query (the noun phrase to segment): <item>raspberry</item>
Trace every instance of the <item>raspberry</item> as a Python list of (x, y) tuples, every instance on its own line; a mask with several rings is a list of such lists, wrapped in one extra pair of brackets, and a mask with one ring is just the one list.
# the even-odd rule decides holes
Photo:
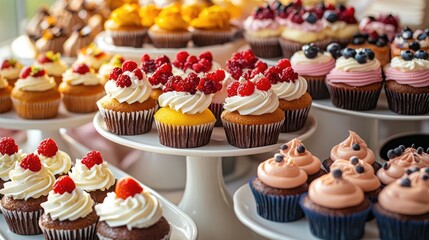
[(248, 69), (242, 74), (242, 77), (246, 79), (246, 80), (250, 80), (252, 78), (251, 74), (252, 76), (252, 70)]
[(117, 197), (125, 200), (129, 197), (133, 197), (136, 194), (140, 194), (143, 190), (143, 189), (139, 183), (132, 178), (130, 177), (126, 177), (118, 180), (115, 190)]
[(199, 63), (195, 64), (192, 66), (192, 68), (193, 70), (198, 73), (203, 72), (204, 72), (205, 67), (204, 66), (203, 64)]
[(268, 67), (268, 65), (266, 63), (259, 60), (255, 63), (255, 68), (259, 68), (261, 72), (264, 72)]
[(304, 21), (301, 14), (299, 12), (295, 12), (297, 13), (294, 13), (291, 19), (291, 22), (299, 24), (303, 23)]
[(178, 62), (185, 63), (189, 55), (189, 53), (185, 51), (180, 51), (182, 52), (178, 52), (176, 55), (176, 59)]
[(239, 64), (240, 63), (233, 61), (235, 60), (228, 60), (226, 64), (226, 68), (227, 70), (231, 75), (234, 79), (238, 80), (242, 74), (242, 69)]
[(87, 73), (91, 71), (90, 70), (89, 66), (83, 63), (79, 63), (81, 64), (77, 64), (73, 65), (72, 71), (75, 73), (81, 74), (82, 75)]
[(164, 85), (162, 90), (164, 91), (162, 92), (168, 92), (173, 91), (175, 90), (175, 86), (177, 83), (178, 82), (182, 80), (183, 79), (179, 76), (173, 76), (169, 77), (167, 82)]
[(76, 187), (76, 186), (72, 178), (67, 175), (66, 175), (58, 178), (54, 184), (53, 189), (52, 189), (54, 193), (60, 194), (64, 194), (65, 192), (72, 193), (72, 192)]
[[(174, 86), (175, 90), (175, 91), (182, 92), (188, 92), (192, 94), (195, 94), (196, 90), (196, 87), (199, 81), (199, 77), (194, 73), (191, 73), (184, 79), (179, 80)], [(198, 79), (198, 81), (195, 80)]]
[(45, 55), (41, 55), (41, 56), (37, 58), (37, 62), (42, 64), (51, 62), (54, 62)]
[(211, 62), (213, 61), (213, 57), (211, 52), (207, 51), (204, 52), (203, 52), (199, 55), (199, 59), (206, 59)]
[(162, 55), (158, 57), (155, 61), (156, 68), (157, 68), (164, 64), (165, 63), (170, 64), (170, 60), (166, 55)]
[(40, 171), (42, 166), (39, 157), (33, 153), (29, 154), (22, 159), (20, 164), (21, 168), (25, 169), (26, 170), (28, 169), (33, 172), (37, 172)]
[(188, 57), (184, 65), (184, 68), (187, 69), (193, 69), (192, 66), (197, 63), (198, 63), (198, 60), (196, 56), (192, 55), (188, 56)]
[(9, 137), (2, 137), (0, 141), (0, 153), (3, 155), (7, 154), (8, 155), (12, 155), (18, 152), (18, 146), (15, 142), (13, 138)]
[(219, 82), (224, 80), (226, 76), (225, 73), (225, 71), (220, 69), (218, 69), (213, 72), (207, 74), (207, 75), (210, 79), (215, 81), (219, 81)]
[[(211, 70), (212, 66), (212, 62), (205, 58), (201, 58), (197, 64), (200, 64), (202, 66), (201, 71), (198, 72), (209, 72)], [(194, 66), (196, 65), (195, 63)], [(195, 68), (194, 70), (196, 71)]]
[(20, 77), (21, 79), (25, 79), (29, 76), (30, 76), (31, 71), (31, 67), (30, 66), (26, 66), (28, 67), (24, 67), (21, 71), (20, 73)]
[(89, 152), (82, 158), (81, 163), (85, 165), (88, 169), (90, 169), (95, 165), (99, 165), (103, 163), (103, 159), (100, 152), (98, 151), (93, 150)]
[(123, 73), (121, 68), (115, 67), (112, 71), (109, 76), (109, 80), (115, 80), (115, 82), (122, 73)]
[(184, 65), (184, 63), (176, 61), (175, 61), (171, 64), (177, 68), (182, 69)]
[(55, 156), (58, 150), (58, 148), (54, 140), (50, 138), (49, 138), (42, 140), (37, 149), (37, 153), (40, 155), (47, 157), (51, 157)]
[(291, 67), (291, 63), (290, 63), (289, 59), (285, 58), (283, 59), (281, 59), (278, 61), (276, 66), (280, 68), (281, 69), (288, 68), (286, 67)]
[(150, 59), (149, 60), (142, 62), (141, 66), (142, 70), (146, 73), (150, 73), (155, 71), (156, 69), (156, 65), (154, 60)]
[(202, 78), (197, 87), (197, 89), (207, 95), (209, 94), (213, 94), (222, 89), (222, 85), (219, 81), (215, 80), (213, 74), (208, 73), (205, 77)]
[(228, 97), (232, 97), (237, 95), (237, 91), (240, 84), (238, 81), (233, 81), (235, 82), (230, 83), (227, 88), (227, 93)]
[(274, 11), (269, 7), (271, 6), (267, 4), (265, 7), (258, 7), (253, 15), (254, 17), (254, 18), (263, 20), (264, 19), (273, 19), (275, 15)]
[(33, 67), (35, 66), (31, 67), (31, 70), (30, 75), (34, 77), (40, 77), (45, 75), (46, 73), (46, 72), (43, 68), (37, 67)]
[(153, 86), (157, 85), (161, 83), (161, 84), (165, 85), (168, 80), (169, 77), (173, 76), (172, 72), (172, 68), (170, 64), (165, 63), (159, 67), (149, 79), (149, 81)]
[(271, 87), (271, 84), (269, 79), (265, 77), (263, 78), (262, 78), (255, 83), (255, 87), (260, 90), (264, 91), (268, 91)]
[(116, 82), (116, 86), (119, 87), (123, 88), (131, 86), (132, 82), (131, 83), (131, 78), (127, 75), (122, 74), (122, 76), (121, 74)]
[(200, 77), (197, 74), (193, 73), (189, 73), (187, 77), (186, 78), (191, 81), (196, 85), (198, 85), (200, 81)]
[(151, 60), (149, 55), (147, 54), (143, 54), (141, 57), (141, 62), (145, 62)]
[(122, 69), (125, 73), (125, 71), (129, 71), (131, 72), (138, 67), (138, 66), (137, 62), (130, 60), (125, 61), (122, 65)]
[(352, 7), (346, 9), (339, 14), (339, 19), (349, 24), (353, 24), (357, 23), (357, 21), (354, 16), (355, 12), (355, 9)]
[(240, 84), (237, 90), (238, 94), (241, 96), (249, 96), (253, 93), (255, 88), (254, 84), (250, 81), (246, 80), (246, 82), (242, 84)]
[(134, 75), (140, 80), (142, 80), (144, 76), (143, 72), (142, 71), (140, 68), (137, 68), (133, 70)]
[(275, 84), (281, 81), (280, 75), (281, 71), (277, 66), (271, 66), (273, 67), (269, 67), (264, 73), (265, 76), (269, 79), (271, 84)]
[(293, 81), (297, 78), (297, 75), (291, 67), (289, 67), (284, 69), (283, 69), (280, 75), (281, 77), (282, 82), (284, 81), (288, 82)]
[(251, 49), (246, 49), (248, 50), (243, 51), (242, 56), (243, 54), (243, 59), (244, 59), (248, 62), (248, 66), (247, 67), (249, 68), (253, 68), (255, 63), (256, 63), (258, 59), (256, 57)]

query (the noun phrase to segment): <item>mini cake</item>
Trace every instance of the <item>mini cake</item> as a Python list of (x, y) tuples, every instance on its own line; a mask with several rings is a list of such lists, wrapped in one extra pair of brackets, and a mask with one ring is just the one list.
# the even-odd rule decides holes
[(35, 153), (37, 154), (43, 166), (53, 173), (55, 176), (57, 178), (68, 173), (71, 168), (72, 163), (69, 155), (63, 151), (59, 150), (54, 140), (50, 138), (48, 138), (41, 141)]
[(422, 50), (418, 50), (415, 54), (409, 50), (401, 52), (401, 57), (394, 57), (391, 62), (390, 65), (385, 67), (386, 82), (385, 87), (386, 96), (388, 101), (388, 105), (390, 110), (399, 114), (410, 115), (417, 115), (429, 113), (429, 104), (427, 104), (429, 100), (429, 57), (428, 53)]
[(330, 152), (330, 157), (326, 160), (324, 160), (322, 164), (327, 171), (330, 172), (330, 167), (335, 160), (340, 159), (349, 159), (354, 156), (358, 157), (361, 160), (373, 166), (375, 172), (377, 172), (381, 165), (375, 161), (375, 156), (373, 150), (369, 149), (365, 141), (359, 136), (354, 132), (349, 130), (349, 135), (347, 139), (332, 148)]
[(400, 31), (400, 22), (399, 17), (391, 14), (381, 14), (377, 17), (371, 16), (367, 16), (362, 19), (359, 24), (359, 28), (360, 32), (365, 33), (370, 35), (374, 33), (380, 36), (385, 35), (387, 36), (388, 40), (387, 42), (391, 42), (394, 38), (396, 34)]
[(89, 194), (76, 186), (72, 179), (68, 176), (62, 176), (56, 180), (52, 190), (50, 191), (46, 202), (42, 203), (41, 207), (45, 210), (39, 221), (39, 225), (43, 233), (46, 240), (80, 239), (95, 240), (96, 238), (96, 225), (98, 221), (98, 216), (93, 208), (94, 202)]
[[(22, 158), (22, 150), (19, 149), (18, 146), (12, 138), (8, 137), (3, 137), (0, 141), (0, 190), (4, 188), (4, 183), (10, 181), (9, 172), (14, 169), (15, 165), (16, 162), (20, 162)], [(0, 198), (4, 195), (0, 194)]]
[(162, 93), (162, 89), (168, 80), (169, 77), (173, 76), (172, 70), (172, 66), (170, 60), (167, 56), (163, 55), (160, 56), (155, 59), (151, 59), (148, 54), (144, 54), (141, 58), (141, 68), (146, 74), (152, 86), (151, 98), (153, 98), (156, 102)]
[(80, 63), (84, 63), (95, 70), (97, 73), (102, 64), (106, 63), (110, 60), (111, 56), (101, 50), (94, 44), (90, 44), (89, 46), (79, 50), (77, 61), (76, 60), (75, 64)]
[(38, 56), (36, 61), (34, 65), (44, 69), (49, 77), (53, 77), (57, 85), (59, 85), (62, 81), (62, 74), (66, 71), (67, 67), (67, 64), (63, 61), (61, 59), (61, 54), (59, 53), (55, 53), (51, 51), (45, 53)]
[(138, 66), (136, 62), (132, 61), (125, 61), (121, 68), (114, 68), (109, 78), (110, 79), (104, 86), (107, 95), (97, 102), (98, 107), (105, 121), (109, 131), (119, 135), (134, 135), (146, 133), (152, 129), (153, 116), (158, 107), (156, 101), (150, 97), (151, 91), (151, 86), (146, 75)]
[(20, 77), (12, 91), (11, 97), (16, 113), (21, 117), (27, 119), (45, 119), (57, 117), (60, 102), (61, 100), (61, 96), (56, 87), (55, 79), (47, 77), (45, 70), (38, 67), (32, 66), (30, 67), (25, 67), (21, 72)]
[(329, 93), (325, 83), (326, 75), (334, 68), (335, 64), (335, 60), (329, 52), (324, 52), (319, 48), (311, 44), (307, 44), (303, 46), (302, 50), (297, 52), (291, 57), (290, 61), (293, 69), (296, 72), (305, 79), (307, 80), (308, 86), (307, 91), (313, 99), (322, 99), (329, 98)]
[(84, 48), (90, 45), (94, 38), (92, 35), (92, 29), (88, 26), (83, 26), (80, 28), (76, 29), (64, 43), (63, 48), (64, 56), (71, 57), (77, 57), (78, 54), (80, 49)]
[(345, 48), (342, 52), (342, 57), (338, 58), (335, 66), (326, 77), (326, 83), (330, 93), (332, 103), (335, 107), (351, 110), (360, 111), (370, 110), (376, 107), (379, 95), (383, 84), (382, 81), (382, 75), (380, 66), (380, 62), (376, 59), (373, 51), (369, 49), (359, 49)]
[(325, 170), (321, 169), (321, 163), (320, 159), (315, 156), (309, 151), (304, 146), (300, 139), (295, 138), (289, 142), (280, 146), (280, 153), (287, 158), (291, 158), (299, 168), (305, 171), (308, 176), (307, 183), (309, 184), (315, 179), (327, 173)]
[(114, 191), (115, 185), (115, 178), (105, 162), (101, 156), (100, 152), (94, 150), (89, 152), (81, 159), (77, 159), (75, 164), (72, 168), (68, 175), (72, 178), (76, 186), (89, 193), (91, 197), (96, 204), (102, 203), (104, 199), (108, 193)]
[(49, 51), (53, 51), (55, 53), (59, 52), (62, 53), (63, 51), (63, 45), (66, 40), (67, 40), (67, 36), (63, 28), (57, 27), (53, 27), (45, 30), (42, 37), (38, 40), (36, 41), (35, 46), (38, 52), (41, 53), (45, 53)]
[(11, 87), (6, 79), (4, 79), (0, 74), (0, 113), (4, 113), (10, 111), (12, 108), (12, 102), (10, 97), (12, 90), (12, 85)]
[(12, 232), (22, 235), (34, 235), (42, 233), (38, 225), (38, 221), (43, 212), (41, 204), (47, 200), (47, 195), (54, 185), (55, 177), (50, 171), (43, 167), (37, 155), (33, 154), (28, 154), (19, 162), (15, 162), (15, 168), (8, 173), (11, 181), (4, 183), (4, 188), (0, 190), (0, 194), (4, 195), (1, 201), (0, 208), (4, 215), (7, 225)]
[(81, 113), (85, 113), (94, 112), (98, 110), (96, 102), (105, 95), (104, 89), (102, 85), (99, 77), (95, 74), (94, 70), (84, 63), (74, 65), (63, 74), (63, 82), (59, 85), (58, 90), (62, 95), (64, 105), (69, 112)]
[(163, 92), (158, 99), (161, 108), (156, 113), (154, 117), (158, 132), (160, 143), (166, 146), (178, 148), (191, 148), (203, 146), (209, 143), (212, 131), (216, 120), (213, 114), (208, 108), (212, 100), (213, 95), (222, 88), (221, 82), (225, 77), (225, 73), (221, 70), (215, 72), (206, 74), (200, 78), (197, 74), (191, 73), (185, 78), (178, 76), (171, 76), (163, 88)]
[(249, 44), (252, 50), (257, 56), (267, 58), (278, 57), (282, 55), (278, 39), (281, 33), (282, 29), (278, 22), (276, 21), (275, 17), (275, 13), (273, 9), (269, 6), (271, 5), (267, 4), (263, 7), (258, 7), (251, 16), (247, 17), (244, 23), (245, 34), (244, 35), (246, 40)]
[(421, 49), (427, 52), (429, 51), (429, 31), (417, 30), (413, 32), (410, 28), (404, 27), (401, 32), (396, 35), (391, 45), (391, 54), (392, 58), (397, 56), (401, 56), (402, 50), (409, 50), (416, 51)]
[(260, 147), (277, 143), (279, 135), (285, 120), (285, 114), (279, 107), (279, 102), (278, 97), (271, 88), (270, 80), (260, 73), (248, 79), (241, 77), (239, 81), (234, 81), (227, 86), (228, 96), (225, 100), (224, 106), (224, 110), (221, 116), (222, 122), (224, 127), (228, 142), (235, 147), (244, 148)]
[(108, 63), (106, 63), (102, 64), (98, 72), (98, 77), (99, 77), (101, 81), (100, 83), (104, 86), (107, 82), (109, 79), (110, 74), (113, 70), (115, 67), (120, 68), (121, 68), (123, 63), (125, 60), (123, 56), (119, 54), (117, 54), (113, 56)]
[(359, 32), (359, 28), (358, 23), (355, 17), (355, 11), (354, 7), (347, 7), (343, 5), (339, 5), (336, 9), (330, 9), (324, 12), (323, 19), (323, 23), (327, 37), (330, 38), (330, 41), (338, 42), (343, 48), (349, 43), (350, 43), (354, 35)]
[(356, 34), (353, 38), (352, 42), (347, 45), (347, 47), (355, 49), (363, 48), (367, 48), (372, 50), (375, 54), (375, 58), (379, 60), (381, 66), (387, 65), (390, 61), (390, 46), (389, 41), (387, 35), (378, 35), (375, 32), (370, 34)]
[(23, 66), (20, 62), (14, 59), (4, 59), (2, 63), (0, 69), (0, 75), (7, 80), (9, 84), (13, 87), (15, 84), (15, 83), (19, 78), (20, 71), (22, 70)]
[(254, 177), (249, 180), (249, 185), (255, 199), (257, 211), (258, 215), (266, 219), (277, 222), (288, 222), (295, 221), (303, 217), (303, 213), (298, 204), (300, 197), (308, 191), (307, 179), (307, 175), (304, 170), (300, 169), (292, 158), (286, 157), (280, 154), (275, 154), (274, 157), (267, 160), (259, 164), (257, 171), (257, 177)]
[(103, 203), (95, 206), (96, 213), (100, 217), (100, 221), (97, 226), (97, 235), (100, 240), (117, 240), (121, 239), (138, 240), (142, 239), (167, 240), (170, 238), (171, 228), (168, 222), (163, 215), (163, 210), (161, 204), (158, 199), (142, 188), (140, 184), (131, 178), (121, 178), (118, 182), (115, 192), (109, 193)]
[(424, 169), (413, 171), (384, 188), (380, 194), (378, 203), (373, 207), (373, 211), (376, 218), (381, 240), (382, 239), (396, 240), (403, 239), (409, 239), (410, 237), (414, 239), (425, 239), (429, 234), (429, 167)]
[[(309, 186), (308, 195), (304, 195), (300, 200), (300, 205), (309, 223), (311, 233), (317, 237), (323, 239), (347, 239), (354, 240), (362, 238), (364, 231), (365, 222), (371, 209), (371, 202), (365, 198), (364, 193), (361, 188), (344, 178), (341, 170), (337, 169), (313, 181)], [(328, 232), (327, 229), (336, 229)]]
[(142, 25), (142, 19), (139, 14), (139, 6), (136, 4), (125, 4), (111, 12), (110, 18), (106, 21), (104, 25), (106, 32), (112, 39), (113, 44), (117, 46), (123, 46), (134, 47), (139, 48), (143, 46), (144, 39), (147, 31), (147, 28)]

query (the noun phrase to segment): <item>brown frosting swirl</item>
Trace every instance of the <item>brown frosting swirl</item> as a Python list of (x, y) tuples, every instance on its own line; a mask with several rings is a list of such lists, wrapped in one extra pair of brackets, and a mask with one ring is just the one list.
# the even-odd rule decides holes
[(366, 142), (359, 137), (355, 132), (349, 130), (349, 137), (345, 140), (332, 148), (330, 155), (331, 160), (335, 161), (338, 159), (349, 159), (354, 156), (355, 156), (371, 165), (375, 160), (375, 156), (372, 150), (368, 148)]
[(292, 158), (295, 162), (298, 167), (303, 170), (308, 174), (306, 175), (312, 175), (320, 171), (321, 167), (321, 163), (319, 158), (315, 157), (312, 153), (305, 148), (300, 139), (295, 138), (289, 142), (281, 146), (280, 153), (287, 157)]

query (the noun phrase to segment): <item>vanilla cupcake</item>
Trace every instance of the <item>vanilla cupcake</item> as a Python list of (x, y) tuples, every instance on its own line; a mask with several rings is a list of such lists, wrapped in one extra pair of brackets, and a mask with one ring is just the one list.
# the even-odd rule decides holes
[(42, 165), (54, 174), (56, 178), (62, 175), (66, 175), (69, 171), (72, 165), (71, 160), (69, 155), (63, 151), (59, 150), (54, 140), (48, 138), (41, 141), (35, 153), (38, 155), (42, 163)]
[(93, 68), (97, 73), (102, 64), (106, 63), (110, 60), (111, 56), (108, 54), (99, 49), (99, 48), (93, 43), (86, 47), (80, 50), (77, 57), (77, 61), (74, 63), (82, 63), (86, 64), (92, 68)]
[(19, 78), (20, 72), (22, 70), (23, 66), (20, 62), (15, 59), (4, 59), (2, 63), (0, 69), (0, 75), (7, 80), (9, 84), (13, 87), (15, 83)]

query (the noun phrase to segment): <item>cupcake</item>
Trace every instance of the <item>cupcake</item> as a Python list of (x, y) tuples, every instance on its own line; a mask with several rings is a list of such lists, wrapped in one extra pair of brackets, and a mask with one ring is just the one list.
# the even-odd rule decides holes
[(307, 182), (309, 184), (315, 179), (327, 173), (321, 167), (321, 163), (320, 159), (315, 156), (309, 151), (304, 146), (300, 139), (295, 138), (289, 142), (280, 146), (280, 153), (287, 158), (291, 158), (299, 168), (305, 171), (308, 177)]
[(158, 132), (160, 143), (165, 146), (177, 148), (191, 148), (203, 146), (209, 143), (212, 131), (216, 120), (213, 114), (208, 108), (211, 102), (214, 93), (220, 90), (222, 86), (220, 82), (225, 78), (225, 74), (222, 70), (211, 73), (208, 73), (201, 77), (194, 73), (189, 73), (187, 77), (173, 76), (169, 78), (163, 88), (163, 92), (158, 99), (161, 108), (156, 113), (154, 117)]
[(87, 47), (84, 48), (79, 50), (77, 61), (75, 62), (76, 64), (80, 63), (84, 63), (95, 70), (97, 73), (102, 64), (106, 63), (111, 59), (110, 55), (106, 53), (99, 49), (96, 45), (92, 43)]
[(120, 68), (121, 68), (123, 63), (125, 60), (123, 56), (119, 54), (116, 54), (111, 58), (109, 62), (102, 64), (98, 72), (98, 77), (99, 77), (101, 81), (100, 83), (104, 86), (107, 82), (109, 79), (110, 74), (113, 70), (115, 67)]
[(151, 59), (148, 54), (144, 54), (141, 58), (141, 68), (145, 73), (148, 77), (148, 79), (152, 87), (151, 98), (158, 102), (158, 97), (162, 94), (162, 90), (163, 86), (167, 83), (169, 77), (173, 76), (172, 70), (172, 66), (170, 60), (167, 56), (163, 55), (160, 56), (155, 59)]
[(0, 113), (4, 113), (10, 111), (12, 108), (12, 102), (10, 97), (12, 90), (12, 85), (11, 87), (6, 79), (4, 79), (0, 74)]
[(96, 240), (96, 225), (98, 221), (98, 216), (93, 208), (94, 202), (89, 194), (76, 186), (72, 179), (68, 176), (62, 176), (56, 180), (52, 190), (50, 191), (46, 202), (42, 203), (41, 206), (44, 210), (44, 214), (40, 217), (39, 224), (46, 240), (69, 239), (79, 239)]
[(342, 171), (336, 168), (335, 170), (313, 181), (309, 186), (308, 195), (304, 195), (300, 200), (300, 205), (309, 223), (311, 233), (317, 237), (323, 239), (359, 239), (363, 237), (365, 222), (371, 209), (371, 202), (365, 198), (364, 193), (361, 188), (351, 182), (342, 176)]
[(47, 6), (42, 6), (38, 8), (36, 13), (30, 19), (26, 25), (25, 30), (26, 33), (31, 40), (35, 41), (41, 37), (43, 33), (43, 31), (41, 28), (41, 24), (44, 20), (47, 17), (51, 15), (50, 11)]
[(312, 98), (307, 91), (307, 82), (303, 77), (298, 75), (291, 66), (291, 65), (288, 59), (280, 59), (276, 66), (269, 67), (264, 73), (264, 74), (270, 81), (272, 85), (272, 89), (279, 99), (279, 108), (285, 113), (285, 121), (281, 131), (284, 132), (292, 132), (300, 130), (304, 126), (307, 119), (310, 108), (311, 108)]
[(293, 69), (296, 72), (305, 79), (306, 79), (308, 84), (307, 91), (313, 99), (324, 99), (329, 98), (329, 93), (325, 83), (326, 75), (334, 68), (335, 64), (335, 60), (330, 53), (324, 51), (317, 47), (312, 44), (307, 44), (303, 46), (302, 50), (297, 52), (291, 57), (290, 61)]
[[(15, 165), (16, 162), (20, 162), (22, 158), (22, 150), (19, 149), (18, 146), (12, 138), (8, 137), (3, 137), (0, 141), (0, 190), (4, 188), (4, 183), (10, 181), (9, 172), (14, 169)], [(0, 194), (0, 198), (4, 195)]]
[(155, 24), (148, 29), (148, 34), (153, 44), (157, 48), (185, 48), (188, 44), (192, 37), (192, 33), (188, 29), (188, 24), (183, 18), (180, 11), (180, 6), (173, 4), (163, 9), (155, 19)]
[(409, 27), (404, 27), (401, 32), (396, 35), (391, 45), (391, 54), (392, 58), (396, 57), (401, 55), (402, 50), (409, 50), (414, 51), (423, 50), (429, 53), (429, 31), (425, 30), (417, 30), (413, 32)]
[(339, 108), (358, 111), (364, 111), (373, 109), (376, 107), (379, 95), (383, 84), (382, 81), (382, 75), (380, 66), (380, 62), (376, 59), (373, 51), (369, 49), (359, 49), (345, 48), (342, 52), (342, 57), (338, 58), (335, 66), (326, 77), (326, 82), (331, 98), (333, 105)]
[(376, 59), (380, 61), (381, 67), (387, 65), (390, 61), (390, 46), (389, 41), (387, 35), (378, 35), (375, 32), (370, 34), (363, 34), (359, 33), (354, 36), (352, 42), (347, 45), (348, 48), (358, 49), (361, 48), (366, 48), (371, 49), (374, 53)]
[(69, 3), (64, 8), (59, 11), (54, 11), (52, 12), (57, 21), (57, 25), (63, 28), (66, 34), (69, 35), (73, 32), (74, 29), (84, 25), (85, 21), (84, 20), (81, 16), (85, 15), (83, 14), (79, 14), (79, 9), (74, 9), (73, 10)]
[(101, 156), (100, 152), (94, 150), (89, 152), (81, 159), (77, 159), (75, 165), (71, 169), (68, 175), (72, 178), (77, 187), (88, 192), (96, 204), (102, 203), (104, 199), (108, 193), (114, 191), (115, 185), (115, 178), (105, 162)]
[(213, 5), (202, 10), (199, 14), (197, 18), (193, 19), (190, 23), (191, 30), (192, 34), (192, 40), (195, 46), (207, 46), (211, 45), (222, 44), (232, 41), (236, 32), (236, 28), (230, 24), (231, 17), (227, 9), (223, 7), (217, 5)]
[(3, 78), (7, 80), (9, 84), (13, 87), (15, 84), (15, 83), (19, 78), (20, 71), (22, 70), (23, 66), (20, 62), (14, 59), (4, 59), (2, 63), (0, 69), (0, 74)]
[(47, 75), (50, 77), (54, 78), (55, 81), (58, 86), (62, 81), (62, 74), (66, 71), (67, 67), (67, 64), (63, 61), (61, 59), (61, 54), (59, 53), (55, 53), (51, 51), (45, 53), (38, 56), (36, 61), (34, 65), (44, 69), (45, 70)]
[(55, 53), (59, 52), (62, 53), (63, 51), (63, 45), (66, 40), (67, 40), (67, 36), (63, 28), (62, 28), (55, 26), (56, 27), (49, 28), (44, 31), (43, 35), (40, 39), (36, 41), (35, 46), (38, 52), (41, 53), (45, 53), (51, 51)]
[(54, 175), (42, 165), (37, 155), (33, 154), (27, 154), (20, 162), (15, 162), (15, 168), (8, 173), (11, 181), (4, 183), (4, 188), (0, 190), (0, 194), (4, 195), (1, 201), (0, 210), (2, 211), (9, 229), (14, 233), (22, 235), (34, 235), (42, 233), (38, 225), (39, 218), (43, 213), (43, 209), (40, 204), (47, 200), (47, 195), (54, 185), (55, 179)]
[(83, 63), (74, 65), (63, 74), (63, 82), (59, 85), (58, 90), (62, 95), (64, 105), (69, 112), (80, 113), (86, 113), (93, 112), (97, 111), (97, 101), (105, 95), (104, 89), (100, 79), (90, 67)]
[(273, 159), (271, 158), (259, 164), (257, 171), (257, 177), (254, 177), (249, 180), (249, 185), (255, 199), (257, 211), (258, 215), (268, 220), (276, 222), (290, 222), (295, 221), (303, 217), (303, 213), (298, 204), (301, 196), (308, 191), (307, 179), (307, 175), (304, 170), (300, 169), (292, 158), (286, 157), (281, 154), (275, 154)]
[(90, 45), (94, 38), (92, 35), (92, 31), (91, 27), (87, 26), (81, 26), (83, 27), (77, 29), (72, 32), (70, 36), (64, 43), (63, 48), (64, 56), (71, 57), (77, 57), (78, 54), (80, 49), (84, 48)]
[(359, 28), (360, 32), (365, 33), (370, 35), (375, 33), (379, 36), (386, 35), (388, 40), (387, 42), (391, 42), (395, 38), (396, 34), (400, 31), (400, 21), (399, 17), (391, 14), (381, 14), (377, 17), (371, 16), (367, 16), (360, 20), (359, 24)]
[(35, 153), (39, 158), (43, 166), (54, 174), (55, 177), (57, 178), (63, 175), (67, 175), (67, 174), (71, 168), (72, 163), (70, 157), (66, 152), (59, 150), (54, 140), (50, 138), (48, 138), (41, 141)]
[(409, 50), (401, 52), (401, 57), (394, 57), (391, 62), (390, 65), (385, 67), (385, 73), (386, 77), (385, 90), (389, 108), (392, 111), (399, 114), (408, 115), (419, 115), (429, 113), (429, 66), (428, 53), (422, 50), (418, 50), (415, 54)]
[(142, 239), (167, 240), (170, 238), (171, 228), (168, 222), (163, 215), (163, 210), (161, 204), (158, 199), (148, 192), (143, 189), (140, 184), (130, 177), (120, 179), (114, 192), (109, 193), (103, 203), (95, 206), (96, 213), (100, 218), (97, 227), (97, 235), (100, 240), (127, 239), (134, 240)]
[(125, 4), (120, 7), (114, 10), (111, 14), (109, 19), (105, 22), (104, 27), (107, 33), (112, 39), (113, 44), (116, 46), (125, 46), (129, 47), (142, 48), (144, 40), (147, 30), (148, 29), (141, 24), (142, 19), (139, 14), (139, 6), (136, 4)]
[(323, 19), (322, 21), (325, 29), (325, 33), (330, 40), (331, 41), (337, 42), (343, 47), (350, 43), (353, 37), (359, 30), (359, 26), (357, 21), (355, 17), (355, 11), (354, 7), (347, 7), (343, 5), (339, 5), (336, 9), (330, 9), (324, 12)]
[(425, 168), (418, 171), (418, 170), (397, 180), (388, 186), (384, 188), (380, 194), (378, 203), (374, 206), (373, 211), (376, 218), (380, 236), (381, 239), (397, 240), (402, 239), (425, 239), (429, 234), (429, 174), (429, 168)]
[(285, 120), (285, 114), (279, 107), (279, 102), (278, 97), (271, 88), (270, 80), (260, 73), (249, 79), (241, 77), (239, 81), (234, 81), (228, 85), (227, 92), (229, 96), (225, 99), (224, 110), (221, 116), (222, 121), (229, 144), (241, 148), (247, 148), (260, 147), (270, 145), (277, 143), (280, 132)]
[(46, 119), (53, 118), (57, 116), (61, 99), (61, 95), (56, 88), (56, 84), (54, 79), (47, 76), (44, 69), (34, 66), (24, 68), (21, 72), (20, 77), (12, 91), (11, 97), (14, 108), (19, 117), (27, 119)]
[(355, 156), (361, 160), (369, 164), (374, 168), (374, 172), (378, 171), (381, 165), (375, 161), (375, 156), (373, 150), (369, 149), (365, 141), (359, 136), (354, 132), (349, 130), (349, 135), (347, 139), (332, 148), (330, 152), (330, 156), (328, 159), (324, 160), (322, 164), (325, 169), (329, 172), (331, 166), (336, 160), (341, 159), (349, 159)]
[(104, 86), (107, 95), (97, 102), (98, 108), (106, 123), (108, 131), (120, 135), (136, 135), (145, 133), (151, 131), (153, 120), (153, 116), (158, 107), (156, 101), (150, 97), (151, 91), (151, 86), (145, 73), (138, 67), (136, 62), (132, 61), (125, 61), (121, 68), (114, 68), (111, 74), (110, 80)]
[(388, 150), (388, 155), (389, 161), (383, 164), (383, 167), (377, 173), (377, 175), (383, 185), (388, 185), (399, 179), (407, 173), (409, 169), (429, 167), (429, 162), (425, 162), (424, 159), (429, 159), (429, 154), (424, 152), (423, 147), (417, 148), (412, 147), (406, 148), (402, 145), (394, 149)]

